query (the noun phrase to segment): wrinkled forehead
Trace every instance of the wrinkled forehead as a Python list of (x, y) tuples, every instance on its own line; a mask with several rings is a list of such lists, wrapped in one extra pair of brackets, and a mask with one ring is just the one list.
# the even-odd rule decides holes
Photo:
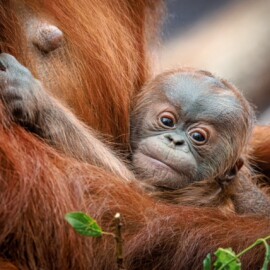
[(205, 119), (205, 117), (209, 120), (220, 120), (224, 118), (224, 120), (229, 120), (230, 115), (240, 114), (243, 108), (234, 93), (224, 85), (221, 81), (216, 78), (205, 76), (199, 76), (191, 74), (177, 74), (167, 79), (163, 86), (162, 90), (167, 98), (175, 107), (179, 107), (181, 113), (188, 117), (195, 118), (200, 120), (200, 118)]

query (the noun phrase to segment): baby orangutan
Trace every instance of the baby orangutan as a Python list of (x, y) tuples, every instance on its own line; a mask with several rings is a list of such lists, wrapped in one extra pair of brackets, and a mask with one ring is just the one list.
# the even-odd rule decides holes
[(133, 154), (132, 161), (134, 169), (139, 178), (155, 187), (149, 191), (154, 196), (169, 202), (186, 205), (218, 207), (225, 212), (231, 212), (255, 214), (270, 214), (270, 200), (254, 182), (254, 178), (247, 162), (247, 147), (254, 120), (254, 113), (249, 104), (236, 87), (224, 80), (214, 77), (210, 72), (185, 68), (174, 71), (169, 71), (158, 76), (144, 87), (135, 104), (131, 119), (131, 125), (132, 129), (131, 136)]

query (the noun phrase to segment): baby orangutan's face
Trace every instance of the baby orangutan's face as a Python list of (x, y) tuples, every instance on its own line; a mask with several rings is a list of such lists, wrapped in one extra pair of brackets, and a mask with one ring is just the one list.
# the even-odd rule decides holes
[(214, 77), (199, 73), (183, 72), (168, 75), (159, 82), (153, 81), (147, 91), (147, 85), (139, 98), (132, 115), (132, 128), (133, 164), (136, 172), (140, 178), (152, 179), (155, 185), (171, 188), (182, 188), (194, 182), (220, 175), (224, 167), (232, 169), (237, 160), (230, 161), (231, 155), (237, 157), (241, 147), (236, 138), (245, 140), (246, 130), (243, 115), (245, 109), (236, 94), (221, 81)]

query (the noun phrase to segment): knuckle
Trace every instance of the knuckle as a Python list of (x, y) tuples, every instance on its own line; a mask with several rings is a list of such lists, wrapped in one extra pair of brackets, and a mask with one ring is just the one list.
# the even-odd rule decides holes
[(12, 55), (5, 53), (1, 53), (0, 55), (0, 59), (3, 64), (7, 66), (5, 67), (9, 67), (9, 64), (12, 62), (16, 61), (15, 57), (12, 56)]
[(1, 92), (1, 97), (5, 102), (7, 105), (12, 104), (16, 102), (23, 102), (24, 99), (22, 93), (21, 93), (17, 91), (13, 88), (11, 87), (7, 87), (9, 88), (3, 89), (5, 90)]
[(2, 90), (6, 88), (7, 88), (8, 84), (8, 79), (6, 75), (5, 74), (1, 74), (1, 71), (0, 74), (0, 89)]
[(5, 53), (1, 53), (0, 56), (0, 69), (1, 71), (1, 67), (7, 69), (7, 68), (11, 68), (13, 72), (20, 76), (32, 76), (32, 73), (24, 66), (13, 56), (9, 54)]

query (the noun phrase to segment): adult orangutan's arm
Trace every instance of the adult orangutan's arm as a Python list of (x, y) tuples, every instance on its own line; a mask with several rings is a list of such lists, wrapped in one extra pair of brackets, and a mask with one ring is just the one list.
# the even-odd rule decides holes
[(55, 99), (50, 96), (44, 89), (41, 83), (32, 76), (31, 72), (19, 63), (13, 56), (6, 54), (0, 54), (0, 81), (1, 97), (5, 104), (13, 119), (28, 129), (37, 134), (52, 146), (70, 156), (74, 157), (79, 160), (104, 168), (125, 179), (132, 179), (133, 175), (124, 164), (97, 136), (94, 131), (88, 128), (74, 116), (74, 114), (63, 106)]

